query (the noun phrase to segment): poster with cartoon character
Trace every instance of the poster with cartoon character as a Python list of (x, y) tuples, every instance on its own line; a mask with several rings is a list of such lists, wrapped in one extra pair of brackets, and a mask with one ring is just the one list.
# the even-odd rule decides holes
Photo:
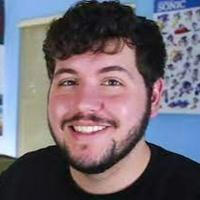
[(200, 114), (200, 1), (194, 0), (155, 0), (154, 9), (154, 19), (158, 24), (163, 35), (166, 46), (168, 56), (166, 65), (165, 82), (166, 88), (163, 94), (163, 101), (161, 107), (161, 112), (166, 113), (183, 113)]

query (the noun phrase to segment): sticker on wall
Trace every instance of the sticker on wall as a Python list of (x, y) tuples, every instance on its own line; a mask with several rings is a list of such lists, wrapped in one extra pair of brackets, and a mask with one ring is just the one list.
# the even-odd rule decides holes
[(165, 78), (165, 90), (163, 94), (163, 101), (161, 107), (161, 112), (166, 113), (183, 113), (200, 114), (200, 1), (192, 0), (156, 0), (154, 7), (154, 19), (158, 24), (162, 33), (166, 45), (167, 53), (168, 58), (167, 58)]

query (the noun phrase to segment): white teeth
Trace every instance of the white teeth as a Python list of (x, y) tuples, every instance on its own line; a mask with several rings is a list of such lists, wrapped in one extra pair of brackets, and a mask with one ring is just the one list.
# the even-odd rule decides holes
[(85, 133), (90, 133), (100, 131), (104, 129), (105, 128), (107, 127), (105, 126), (73, 126), (74, 130), (78, 132)]

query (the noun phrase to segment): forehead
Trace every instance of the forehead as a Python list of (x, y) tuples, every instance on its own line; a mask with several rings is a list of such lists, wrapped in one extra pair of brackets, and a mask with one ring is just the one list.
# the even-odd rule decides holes
[(122, 49), (118, 52), (114, 54), (103, 53), (99, 53), (87, 52), (79, 55), (75, 55), (67, 59), (63, 60), (56, 60), (55, 73), (62, 68), (69, 68), (74, 70), (78, 73), (79, 72), (89, 72), (99, 70), (106, 67), (111, 66), (119, 66), (126, 69), (127, 70), (134, 71), (132, 72), (137, 71), (136, 64), (135, 49), (130, 48), (126, 45), (124, 45)]

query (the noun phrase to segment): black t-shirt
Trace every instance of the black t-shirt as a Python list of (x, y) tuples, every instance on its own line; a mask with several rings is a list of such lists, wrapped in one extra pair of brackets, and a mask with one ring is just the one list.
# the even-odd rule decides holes
[(139, 179), (127, 188), (119, 192), (107, 195), (95, 195), (89, 194), (81, 190), (75, 183), (70, 175), (67, 163), (63, 158), (59, 149), (55, 146), (48, 147), (28, 154), (19, 159), (5, 172), (0, 176), (0, 200), (70, 200), (150, 200), (200, 200), (200, 165), (182, 156), (167, 151), (162, 148), (155, 145), (149, 144), (152, 153), (150, 161), (147, 167)]

